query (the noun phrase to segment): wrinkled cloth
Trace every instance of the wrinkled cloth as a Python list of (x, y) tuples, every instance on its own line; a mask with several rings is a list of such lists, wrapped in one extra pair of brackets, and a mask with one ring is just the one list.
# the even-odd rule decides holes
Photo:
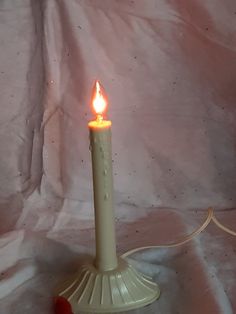
[[(236, 49), (236, 6), (233, 0), (220, 1), (124, 0), (70, 0), (26, 1), (2, 0), (0, 4), (0, 87), (1, 99), (0, 134), (0, 314), (21, 313), (52, 313), (52, 297), (54, 287), (66, 274), (76, 270), (86, 257), (94, 253), (94, 224), (91, 165), (87, 122), (94, 118), (90, 105), (91, 88), (95, 79), (100, 79), (110, 100), (107, 115), (112, 121), (112, 131), (115, 209), (117, 226), (117, 245), (119, 254), (135, 247), (166, 243), (180, 239), (203, 222), (207, 206), (214, 206), (216, 213), (227, 226), (235, 229), (236, 207), (235, 117)], [(157, 249), (135, 254), (131, 261), (143, 272), (150, 273), (159, 284), (162, 292), (161, 298), (151, 305), (132, 313), (176, 313), (230, 314), (236, 312), (235, 293), (236, 268), (235, 239), (211, 225), (202, 235), (183, 248), (171, 249)]]

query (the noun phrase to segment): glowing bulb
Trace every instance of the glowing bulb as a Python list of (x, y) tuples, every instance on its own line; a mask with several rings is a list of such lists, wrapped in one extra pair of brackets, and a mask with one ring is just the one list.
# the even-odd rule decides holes
[(92, 101), (92, 105), (94, 110), (96, 114), (98, 119), (102, 119), (102, 115), (103, 115), (107, 107), (107, 101), (106, 97), (104, 93), (104, 91), (99, 81), (96, 81), (95, 84), (93, 97)]

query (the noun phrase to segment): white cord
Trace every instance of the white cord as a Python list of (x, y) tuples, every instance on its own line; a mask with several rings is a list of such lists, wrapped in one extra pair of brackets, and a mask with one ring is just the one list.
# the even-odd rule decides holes
[(219, 222), (216, 218), (214, 214), (213, 213), (212, 220), (220, 229), (221, 229), (227, 233), (229, 233), (231, 235), (236, 236), (236, 232), (226, 227)]
[(147, 246), (133, 249), (120, 256), (123, 258), (125, 258), (134, 253), (145, 250), (149, 249), (158, 248), (167, 248), (176, 247), (184, 244), (188, 242), (201, 233), (209, 224), (212, 221), (221, 229), (230, 234), (234, 236), (236, 236), (236, 232), (235, 232), (224, 226), (218, 221), (214, 215), (213, 210), (214, 209), (210, 207), (209, 209), (208, 207), (208, 213), (207, 217), (202, 225), (197, 229), (189, 235), (183, 238), (183, 240), (164, 245), (151, 246)]

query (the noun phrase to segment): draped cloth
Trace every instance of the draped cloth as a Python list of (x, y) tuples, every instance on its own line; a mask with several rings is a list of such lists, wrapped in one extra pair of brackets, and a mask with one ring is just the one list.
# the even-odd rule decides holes
[[(27, 314), (52, 313), (53, 288), (65, 275), (76, 270), (88, 255), (94, 254), (94, 222), (91, 165), (87, 124), (93, 117), (89, 102), (91, 89), (95, 79), (99, 79), (105, 88), (109, 101), (107, 116), (112, 120), (112, 131), (115, 209), (117, 232), (117, 249), (119, 254), (135, 247), (168, 243), (180, 239), (202, 223), (206, 214), (206, 207), (213, 206), (217, 217), (227, 226), (235, 230), (236, 180), (235, 144), (236, 90), (236, 1), (160, 0), (61, 0), (25, 1), (1, 0), (0, 5), (0, 80), (1, 102), (0, 127), (0, 314)], [(131, 313), (231, 314), (236, 311), (235, 239), (210, 224), (204, 233), (189, 244), (175, 249), (153, 249), (131, 256), (135, 267), (152, 276), (159, 283), (162, 293), (161, 298), (151, 305)]]

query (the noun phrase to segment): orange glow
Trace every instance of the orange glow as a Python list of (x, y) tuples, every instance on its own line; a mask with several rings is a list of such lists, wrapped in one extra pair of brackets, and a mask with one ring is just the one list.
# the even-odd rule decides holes
[(107, 106), (107, 100), (105, 95), (104, 90), (99, 82), (100, 81), (96, 81), (95, 83), (94, 90), (92, 98), (92, 103), (93, 109), (99, 118), (99, 115), (102, 120), (102, 116), (106, 110)]

